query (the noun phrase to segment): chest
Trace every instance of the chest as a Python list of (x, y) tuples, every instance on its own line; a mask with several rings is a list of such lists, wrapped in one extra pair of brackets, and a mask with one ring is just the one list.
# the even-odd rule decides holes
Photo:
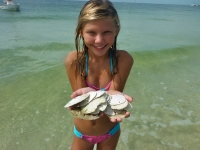
[(112, 78), (112, 74), (110, 68), (109, 62), (107, 63), (97, 63), (89, 65), (88, 66), (88, 71), (86, 79), (89, 83), (95, 86), (100, 88), (104, 87), (109, 83), (111, 82)]

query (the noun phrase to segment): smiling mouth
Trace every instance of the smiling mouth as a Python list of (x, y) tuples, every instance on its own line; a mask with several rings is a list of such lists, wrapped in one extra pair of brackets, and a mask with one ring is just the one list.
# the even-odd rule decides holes
[(102, 46), (94, 46), (94, 45), (92, 46), (98, 49), (102, 49), (106, 47), (106, 45)]

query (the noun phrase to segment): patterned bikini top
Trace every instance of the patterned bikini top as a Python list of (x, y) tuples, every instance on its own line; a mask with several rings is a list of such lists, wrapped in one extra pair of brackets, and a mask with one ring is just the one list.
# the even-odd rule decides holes
[[(90, 87), (97, 91), (98, 90), (106, 91), (109, 90), (111, 83), (112, 82), (108, 83), (108, 85), (104, 88), (100, 88), (96, 87), (88, 82), (89, 81), (85, 80), (87, 87)], [(112, 55), (111, 50), (109, 54), (110, 58), (110, 70), (113, 75), (113, 66)], [(85, 79), (88, 75), (88, 56), (89, 58), (87, 51), (86, 54), (86, 76)]]

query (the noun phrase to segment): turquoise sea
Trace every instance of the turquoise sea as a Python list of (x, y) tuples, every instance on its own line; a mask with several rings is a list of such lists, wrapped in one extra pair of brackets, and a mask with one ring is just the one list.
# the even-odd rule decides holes
[[(198, 150), (200, 146), (200, 64), (200, 7), (195, 7), (183, 5), (170, 5), (115, 2), (114, 4), (119, 14), (122, 26), (118, 40), (118, 48), (128, 50), (134, 58), (135, 62), (125, 88), (124, 92), (134, 97), (133, 107), (130, 111), (132, 115), (128, 118), (123, 120), (121, 124), (122, 133), (118, 144), (117, 150), (174, 150), (178, 149), (189, 150)], [(74, 33), (79, 12), (84, 3), (80, 1), (54, 0), (17, 0), (13, 2), (21, 4), (21, 12), (12, 12), (0, 10), (0, 150), (63, 150), (70, 149), (73, 135), (73, 118), (63, 106), (70, 100), (71, 90), (63, 63), (65, 57), (70, 51), (75, 49), (74, 42)]]

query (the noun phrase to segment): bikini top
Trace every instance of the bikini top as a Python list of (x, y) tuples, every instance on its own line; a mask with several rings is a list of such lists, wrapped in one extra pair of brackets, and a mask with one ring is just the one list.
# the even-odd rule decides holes
[[(96, 87), (88, 82), (89, 81), (85, 80), (87, 87), (90, 87), (97, 91), (98, 90), (106, 91), (109, 90), (111, 83), (112, 82), (108, 83), (108, 85), (104, 88), (100, 88)], [(111, 50), (109, 54), (110, 58), (110, 70), (113, 75), (113, 66), (112, 55)], [(86, 76), (85, 79), (88, 75), (88, 56), (89, 58), (87, 51), (86, 54)]]

